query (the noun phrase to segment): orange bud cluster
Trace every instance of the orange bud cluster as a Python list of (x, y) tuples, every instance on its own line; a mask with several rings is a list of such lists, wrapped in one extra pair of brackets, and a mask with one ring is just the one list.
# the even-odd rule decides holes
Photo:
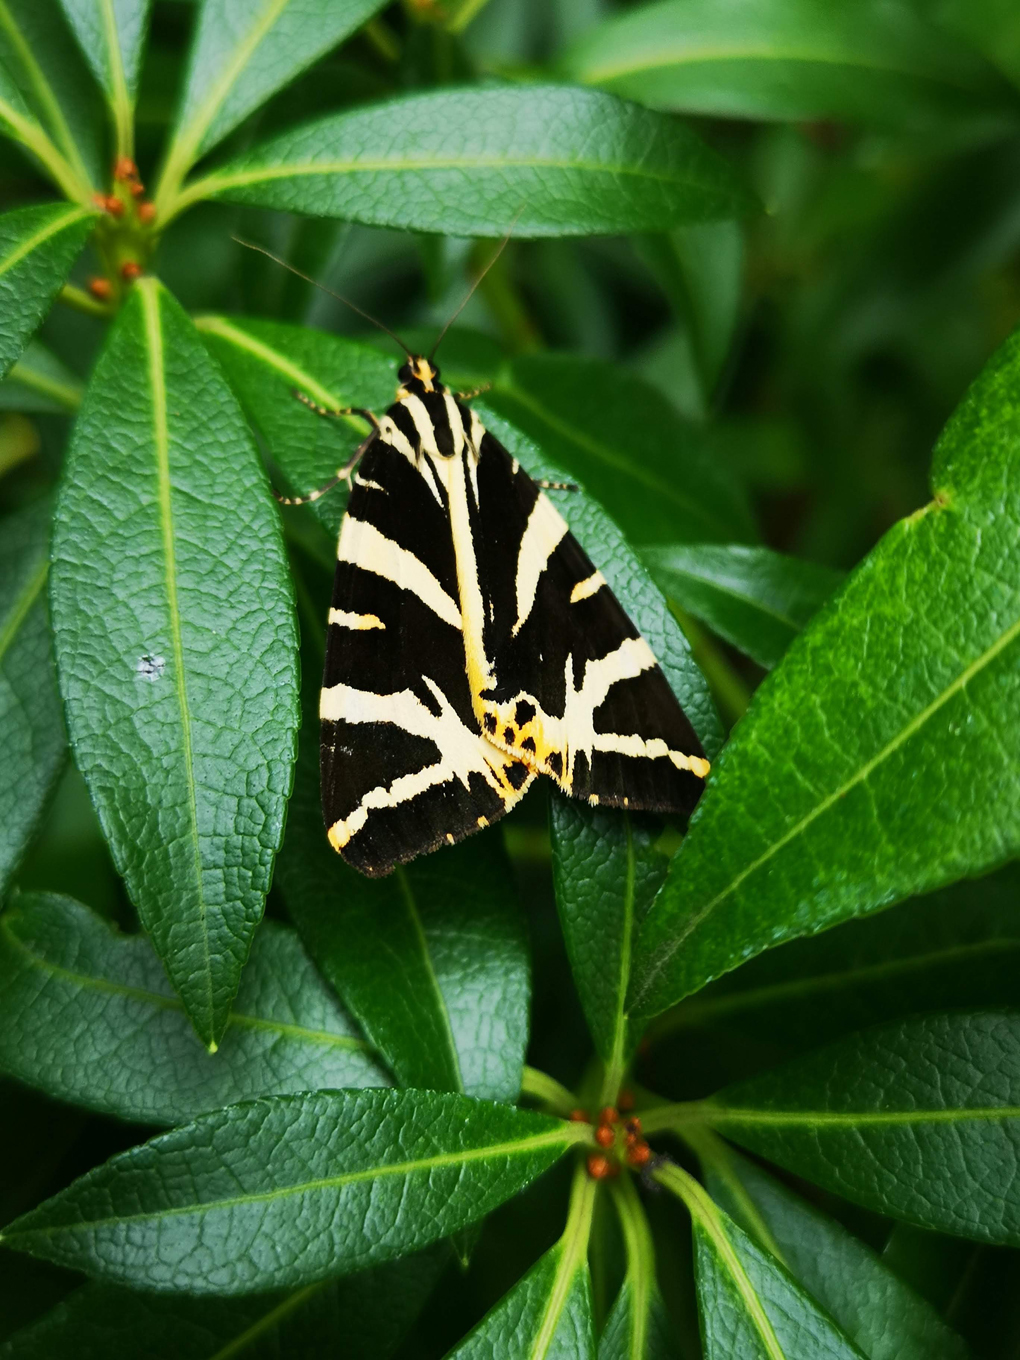
[(88, 289), (93, 297), (102, 302), (107, 302), (112, 298), (113, 288), (109, 279), (102, 276), (94, 276), (88, 282)]
[(588, 1158), (588, 1173), (595, 1179), (603, 1179), (620, 1174), (620, 1152), (627, 1165), (637, 1170), (646, 1167), (653, 1157), (652, 1151), (643, 1135), (639, 1118), (635, 1116), (626, 1119), (621, 1126), (619, 1113), (616, 1108), (608, 1106), (601, 1110), (594, 1134), (594, 1141), (602, 1151), (591, 1153)]
[(141, 265), (135, 261), (128, 261), (122, 264), (120, 271), (121, 277), (127, 282), (131, 282), (140, 277), (143, 271)]

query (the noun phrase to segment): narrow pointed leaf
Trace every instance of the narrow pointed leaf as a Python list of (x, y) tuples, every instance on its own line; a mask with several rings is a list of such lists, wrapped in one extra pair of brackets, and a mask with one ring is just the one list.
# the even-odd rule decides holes
[(339, 1281), (328, 1280), (283, 1293), (231, 1299), (191, 1298), (141, 1293), (112, 1285), (90, 1284), (76, 1291), (35, 1324), (22, 1330), (0, 1347), (0, 1360), (179, 1360), (182, 1355), (194, 1360), (319, 1360), (330, 1349), (350, 1360), (385, 1360), (396, 1348), (431, 1291), (448, 1255), (444, 1248), (438, 1247)]
[(82, 386), (77, 377), (50, 351), (38, 341), (31, 340), (9, 372), (7, 379), (0, 383), (0, 409), (43, 414), (63, 414), (76, 412), (81, 400)]
[(1013, 1246), (1020, 1244), (1020, 1188), (1013, 1173), (1020, 1134), (1020, 1014), (990, 1011), (930, 1016), (867, 1030), (754, 1079), (731, 1087), (697, 1107), (711, 1124), (739, 1143), (823, 1186), (880, 1212), (933, 1230)]
[(65, 15), (97, 80), (105, 92), (112, 107), (132, 109), (135, 101), (151, 0), (61, 0)]
[(842, 573), (764, 548), (739, 545), (692, 544), (647, 548), (641, 555), (665, 595), (766, 669), (777, 665), (788, 646), (844, 579)]
[(96, 366), (76, 427), (56, 515), (52, 593), (58, 665), (73, 747), (120, 872), (199, 1036), (213, 1044), (223, 1030), (267, 889), (291, 780), (297, 721), (297, 655), (291, 589), (276, 516), (251, 437), (231, 393), (178, 305), (150, 278), (135, 286)]
[(381, 0), (263, 0), (211, 0), (201, 10), (175, 135), (177, 143), (171, 155), (187, 150), (189, 162), (213, 147), (247, 115), (360, 26), (384, 5)]
[(96, 213), (65, 203), (58, 203), (14, 210), (0, 217), (0, 378), (6, 375), (39, 325), (66, 279), (96, 219)]
[(5, 1229), (4, 1244), (102, 1278), (147, 1289), (198, 1294), (236, 1294), (299, 1286), (406, 1255), (474, 1222), (520, 1190), (586, 1136), (580, 1126), (453, 1094), (376, 1090), (273, 1097), (217, 1111), (110, 1160)]
[(860, 0), (833, 7), (810, 0), (667, 0), (639, 6), (588, 31), (562, 64), (568, 78), (600, 86), (658, 107), (729, 117), (805, 120), (839, 118), (893, 125), (917, 123), (935, 116), (955, 116), (1003, 105), (1005, 96), (993, 73), (971, 52), (929, 23), (911, 5)]
[(949, 423), (936, 448), (933, 470), (935, 497), (929, 505), (890, 530), (819, 617), (801, 635), (763, 686), (709, 779), (709, 788), (645, 926), (632, 1001), (643, 1013), (658, 1011), (744, 960), (783, 940), (809, 933), (1002, 863), (1020, 850), (1020, 725), (1015, 721), (1020, 692), (1020, 564), (1014, 547), (1020, 510), (1020, 334), (1015, 334), (995, 354)]
[(51, 503), (46, 499), (0, 521), (0, 748), (3, 752), (3, 777), (0, 781), (0, 895), (1, 899), (21, 858), (66, 758), (66, 738), (54, 667), (45, 590), (48, 565)]
[(123, 1118), (158, 1124), (180, 1124), (204, 1112), (247, 1098), (312, 1089), (388, 1086), (389, 1079), (308, 959), (293, 932), (270, 921), (259, 930), (217, 1053), (211, 1056), (198, 1040), (148, 941), (142, 936), (122, 936), (82, 905), (54, 894), (22, 895), (0, 918), (0, 1070), (59, 1099)]
[(202, 179), (189, 194), (393, 227), (466, 236), (500, 236), (512, 227), (516, 237), (579, 235), (662, 230), (677, 223), (729, 217), (748, 211), (752, 203), (726, 162), (678, 122), (604, 94), (559, 85), (432, 91), (325, 118), (278, 136)]
[(756, 1224), (764, 1224), (785, 1265), (804, 1289), (821, 1305), (870, 1360), (966, 1360), (968, 1349), (962, 1338), (945, 1323), (933, 1307), (912, 1290), (872, 1250), (838, 1223), (806, 1202), (752, 1162), (727, 1149), (722, 1164), (714, 1160), (707, 1165), (706, 1185), (715, 1200), (754, 1238)]

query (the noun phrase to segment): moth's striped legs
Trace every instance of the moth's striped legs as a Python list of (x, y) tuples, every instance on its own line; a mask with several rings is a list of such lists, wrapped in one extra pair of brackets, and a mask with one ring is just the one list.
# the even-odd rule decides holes
[(579, 492), (579, 487), (575, 484), (567, 482), (553, 482), (546, 480), (537, 480), (534, 484), (545, 490), (555, 490), (575, 492)]
[(489, 391), (492, 385), (489, 381), (465, 392), (459, 392), (453, 393), (454, 399), (459, 402), (468, 401)]
[(363, 408), (352, 407), (340, 408), (327, 408), (315, 402), (305, 394), (298, 389), (292, 389), (292, 395), (316, 414), (328, 418), (338, 418), (349, 415), (356, 415), (360, 416), (369, 422), (375, 432), (379, 431), (379, 424), (378, 419), (373, 412)]
[[(291, 506), (301, 505), (314, 502), (342, 481), (349, 479), (360, 461), (377, 437), (379, 431), (377, 422), (372, 431), (357, 449), (349, 462), (337, 470), (336, 474), (323, 486), (308, 494), (294, 497), (286, 497), (274, 490), (273, 494), (280, 504)], [(324, 414), (333, 414), (326, 411)]]

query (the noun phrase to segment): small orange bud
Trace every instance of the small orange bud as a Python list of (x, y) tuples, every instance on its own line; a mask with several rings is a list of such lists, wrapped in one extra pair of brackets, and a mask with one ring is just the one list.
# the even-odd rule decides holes
[(629, 1134), (637, 1136), (641, 1134), (641, 1125), (639, 1117), (630, 1117), (625, 1123), (625, 1128)]
[(136, 178), (138, 173), (136, 165), (133, 160), (125, 156), (120, 156), (116, 162), (114, 169), (114, 178), (118, 180), (127, 180)]
[(141, 265), (134, 261), (127, 261), (121, 267), (120, 273), (122, 278), (126, 281), (131, 282), (140, 277), (143, 271)]
[(597, 1180), (605, 1179), (612, 1174), (612, 1166), (608, 1158), (598, 1153), (591, 1153), (587, 1160), (587, 1169), (590, 1176)]
[(108, 195), (105, 200), (105, 208), (108, 213), (116, 218), (122, 217), (124, 212), (124, 205), (122, 201), (114, 195)]
[(652, 1155), (651, 1149), (646, 1142), (639, 1142), (629, 1148), (626, 1155), (628, 1163), (634, 1167), (641, 1167), (647, 1164)]
[(619, 1120), (619, 1116), (617, 1110), (613, 1107), (607, 1106), (600, 1112), (599, 1121), (602, 1124), (616, 1124)]
[(634, 1108), (635, 1102), (635, 1098), (633, 1092), (626, 1088), (620, 1091), (618, 1098), (618, 1106), (621, 1112), (628, 1112)]
[(603, 1148), (608, 1148), (615, 1142), (615, 1135), (612, 1127), (606, 1124), (602, 1124), (597, 1127), (594, 1136), (596, 1143)]
[(145, 225), (150, 225), (155, 221), (157, 213), (156, 207), (153, 202), (146, 200), (139, 204), (137, 210), (138, 221)]
[(129, 185), (129, 191), (135, 199), (139, 199), (145, 194), (145, 188), (143, 183), (139, 180), (134, 180)]
[(98, 300), (103, 301), (108, 301), (112, 298), (113, 290), (111, 282), (108, 278), (101, 276), (95, 276), (89, 280), (88, 285), (89, 292)]

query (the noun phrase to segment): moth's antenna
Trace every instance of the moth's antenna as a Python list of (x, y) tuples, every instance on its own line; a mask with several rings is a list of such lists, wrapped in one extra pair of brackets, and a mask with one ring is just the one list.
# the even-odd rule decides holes
[(474, 281), (469, 290), (459, 305), (444, 325), (428, 356), (430, 364), (443, 340), (453, 323), (462, 312), (487, 274), (495, 264), (506, 247), (511, 237), (515, 225), (526, 205), (522, 204), (515, 215), (506, 234), (502, 240), (497, 250)]
[(380, 321), (347, 298), (324, 285), (264, 247), (234, 235), (232, 238), (237, 244), (262, 254), (303, 280), (311, 284), (342, 303), (392, 338), (401, 348), (409, 358), (415, 357), (409, 347), (392, 331)]

